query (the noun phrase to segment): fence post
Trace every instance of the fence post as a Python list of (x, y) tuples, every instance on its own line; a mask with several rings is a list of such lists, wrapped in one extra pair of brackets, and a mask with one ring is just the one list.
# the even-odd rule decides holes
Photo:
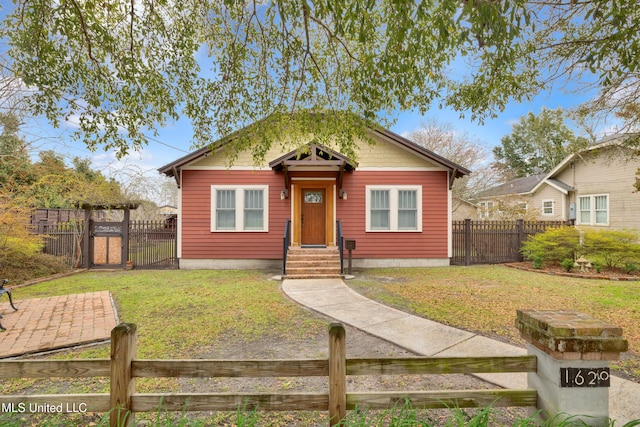
[(465, 252), (464, 265), (467, 266), (471, 265), (471, 219), (465, 219), (464, 236), (465, 248)]
[(537, 357), (537, 372), (529, 372), (528, 377), (529, 387), (538, 390), (538, 409), (544, 410), (543, 416), (554, 420), (554, 426), (571, 417), (572, 423), (582, 421), (585, 425), (592, 426), (609, 425), (609, 392), (610, 382), (609, 361), (619, 359), (620, 353), (628, 350), (628, 342), (622, 338), (622, 329), (579, 312), (568, 310), (517, 310), (516, 326), (527, 343), (527, 353)]
[(91, 236), (92, 220), (91, 222), (92, 215), (92, 211), (86, 207), (84, 211), (84, 216), (82, 244), (82, 268), (90, 268), (93, 261), (91, 251), (91, 241), (90, 243)]
[(124, 209), (123, 214), (124, 217), (122, 223), (122, 241), (121, 262), (122, 268), (125, 268), (126, 264), (129, 259), (129, 246), (130, 224), (130, 209)]
[(111, 370), (110, 393), (110, 427), (126, 427), (133, 424), (134, 415), (131, 409), (131, 397), (135, 390), (135, 379), (131, 376), (132, 362), (135, 356), (137, 341), (137, 325), (128, 323), (122, 323), (111, 330)]
[(337, 425), (346, 415), (346, 333), (343, 325), (339, 323), (332, 323), (329, 327), (329, 414), (330, 426)]
[(517, 219), (516, 221), (517, 239), (516, 245), (517, 251), (517, 258), (519, 262), (523, 261), (524, 259), (523, 255), (522, 254), (522, 246), (524, 239), (524, 227), (523, 223), (524, 223), (523, 219)]

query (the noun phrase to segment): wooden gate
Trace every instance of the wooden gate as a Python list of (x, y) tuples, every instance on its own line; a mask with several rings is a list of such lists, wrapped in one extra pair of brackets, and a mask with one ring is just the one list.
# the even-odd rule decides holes
[(91, 263), (90, 267), (95, 268), (124, 268), (127, 256), (127, 252), (125, 248), (125, 244), (127, 237), (126, 227), (124, 222), (98, 222), (90, 221), (90, 233), (89, 256)]

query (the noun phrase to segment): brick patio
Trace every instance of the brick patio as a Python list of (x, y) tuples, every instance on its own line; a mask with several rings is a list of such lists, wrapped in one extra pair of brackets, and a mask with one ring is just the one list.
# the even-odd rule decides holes
[(10, 307), (8, 299), (4, 295), (0, 300), (0, 313), (3, 317), (0, 321), (7, 331), (0, 333), (0, 358), (40, 352), (109, 340), (111, 331), (118, 323), (109, 291), (20, 300), (17, 291), (13, 293), (14, 304), (19, 310), (15, 311)]

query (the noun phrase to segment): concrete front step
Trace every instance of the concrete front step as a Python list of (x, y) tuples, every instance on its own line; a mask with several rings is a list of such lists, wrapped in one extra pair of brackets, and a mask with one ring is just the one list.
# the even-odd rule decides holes
[(343, 276), (340, 273), (340, 258), (338, 249), (334, 247), (326, 248), (309, 248), (291, 247), (287, 255), (287, 259), (286, 278), (306, 279), (317, 278), (339, 278)]
[(282, 280), (287, 279), (344, 279), (344, 275), (321, 275), (317, 274), (303, 275), (292, 275), (286, 274), (288, 275), (281, 276)]
[(339, 268), (340, 262), (339, 258), (335, 259), (319, 259), (321, 260), (310, 258), (312, 259), (287, 258), (287, 265), (295, 268), (327, 267), (338, 266)]

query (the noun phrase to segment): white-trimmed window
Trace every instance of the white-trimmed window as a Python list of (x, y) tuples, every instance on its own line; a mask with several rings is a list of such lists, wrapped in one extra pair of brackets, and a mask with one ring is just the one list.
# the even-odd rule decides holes
[(244, 186), (222, 185), (222, 186), (211, 186), (211, 232), (239, 231), (268, 231), (268, 195), (269, 191), (268, 186)]
[(416, 232), (422, 231), (422, 186), (381, 186), (373, 185), (366, 187), (366, 231), (371, 232), (397, 231)]
[(516, 212), (523, 215), (527, 213), (528, 209), (528, 203), (526, 202), (520, 202), (516, 204), (515, 207)]
[(542, 203), (542, 215), (545, 216), (550, 216), (554, 215), (554, 200), (543, 200)]
[(608, 212), (609, 212), (608, 195), (596, 195), (582, 196), (578, 197), (579, 215), (579, 224), (590, 225), (608, 225), (609, 221)]
[(488, 219), (493, 217), (494, 215), (494, 202), (490, 201), (488, 202), (484, 201), (486, 202), (480, 202), (479, 205), (480, 206), (479, 215), (480, 219)]

